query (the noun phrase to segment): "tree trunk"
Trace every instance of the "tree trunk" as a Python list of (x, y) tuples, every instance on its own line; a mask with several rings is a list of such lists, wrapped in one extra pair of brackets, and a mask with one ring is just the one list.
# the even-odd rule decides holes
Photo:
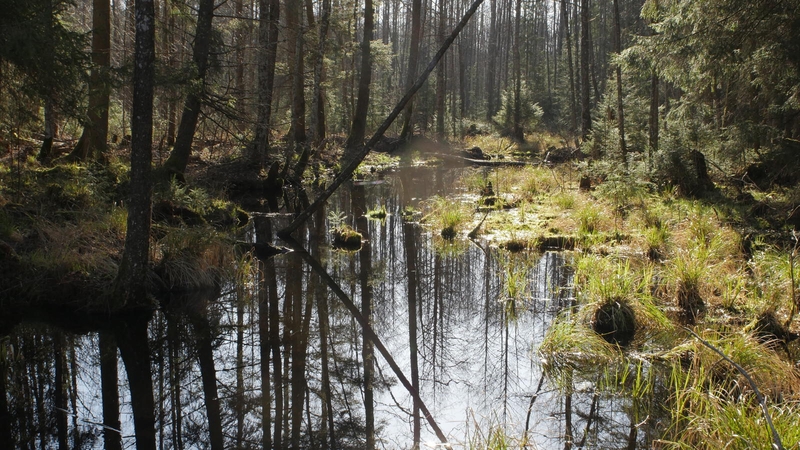
[[(625, 139), (624, 112), (622, 82), (621, 77), (622, 73), (620, 64), (617, 64), (616, 71), (617, 105), (617, 116), (619, 136), (619, 143), (623, 163), (627, 168), (627, 149)], [(614, 50), (617, 55), (621, 55), (621, 28), (619, 6), (619, 0), (613, 0), (614, 18)]]
[(290, 448), (295, 449), (300, 449), (302, 432), (302, 416), (305, 393), (305, 341), (302, 328), (303, 324), (303, 275), (302, 260), (295, 255), (287, 262), (287, 273), (296, 274), (287, 278), (285, 293), (285, 306), (291, 305), (291, 311), (284, 316), (292, 318), (285, 326), (285, 342), (291, 342), (291, 361), (290, 365), (291, 373), (291, 393), (290, 397), (291, 421)]
[(371, 41), (373, 37), (374, 21), (374, 12), (372, 0), (365, 0), (364, 5), (364, 15), (363, 38), (361, 45), (361, 63), (358, 87), (358, 96), (349, 136), (345, 145), (345, 151), (344, 160), (346, 161), (352, 157), (353, 150), (363, 144), (366, 130), (366, 126), (369, 104), (372, 73)]
[(108, 76), (110, 65), (110, 0), (93, 0), (92, 31), (92, 50), (91, 54), (92, 66), (89, 83), (89, 101), (87, 113), (87, 122), (84, 127), (82, 136), (72, 153), (73, 158), (84, 160), (88, 158), (97, 159), (102, 159), (107, 149), (108, 115), (110, 100), (110, 87)]
[[(116, 339), (129, 381), (131, 405), (133, 416), (137, 450), (156, 450), (155, 413), (155, 407), (152, 376), (151, 371), (151, 355), (148, 336), (148, 323), (150, 315), (137, 314), (137, 316), (118, 321), (115, 325), (114, 330)], [(136, 0), (137, 24), (141, 23), (139, 19), (140, 14), (138, 9), (148, 2), (152, 12), (152, 3), (145, 0)], [(149, 31), (154, 30), (150, 21)]]
[[(52, 149), (53, 141), (57, 133), (57, 125), (55, 107), (55, 93), (51, 88), (44, 97), (44, 135), (42, 145), (37, 159), (42, 162), (47, 161), (52, 157)], [(55, 55), (53, 49), (55, 45), (54, 40), (55, 15), (53, 3), (41, 10), (42, 17), (40, 19), (46, 21), (45, 33), (44, 40), (47, 44), (41, 57), (44, 61), (43, 67), (48, 67), (54, 64)]]
[(566, 5), (566, 0), (561, 0), (561, 15), (566, 37), (567, 53), (568, 67), (569, 89), (570, 126), (570, 131), (573, 132), (577, 129), (577, 118), (576, 95), (574, 72), (573, 64), (571, 31), (569, 25), (569, 14)]
[(147, 278), (151, 221), (151, 213), (152, 181), (150, 176), (152, 155), (153, 92), (155, 68), (154, 23), (155, 14), (153, 0), (137, 0), (136, 5), (136, 36), (133, 79), (134, 83), (133, 96), (131, 154), (131, 168), (128, 207), (127, 229), (124, 252), (115, 284), (112, 302), (118, 303), (113, 307), (120, 307), (126, 305), (149, 305), (145, 282)]
[(202, 381), (205, 406), (209, 430), (209, 442), (211, 450), (224, 450), (224, 443), (220, 406), (220, 401), (218, 393), (216, 372), (213, 354), (213, 326), (203, 312), (192, 318), (197, 338), (197, 352)]
[[(436, 126), (436, 130), (437, 136), (440, 141), (445, 139), (446, 93), (446, 60), (437, 66), (436, 89), (436, 113), (437, 117)], [(439, 0), (439, 15), (437, 37), (439, 42), (443, 42), (446, 38), (447, 12), (447, 0)]]
[(304, 43), (302, 18), (303, 2), (298, 0), (286, 0), (285, 5), (286, 10), (287, 44), (287, 55), (291, 85), (291, 121), (288, 137), (291, 144), (304, 144), (306, 141), (304, 79)]
[(57, 133), (57, 124), (56, 120), (54, 102), (51, 97), (45, 98), (44, 107), (44, 134), (42, 143), (37, 160), (41, 162), (47, 162), (52, 156), (52, 147), (54, 139)]
[(587, 139), (591, 129), (590, 83), (589, 78), (590, 51), (589, 36), (590, 17), (589, 0), (580, 0), (581, 10), (581, 26), (580, 59), (581, 97), (581, 135), (583, 140)]
[(121, 435), (121, 427), (119, 413), (118, 370), (117, 345), (112, 332), (102, 329), (98, 334), (98, 341), (100, 357), (101, 384), (103, 411), (103, 421), (104, 427), (103, 432), (104, 450), (122, 450)]
[(519, 142), (524, 142), (524, 131), (521, 122), (521, 61), (520, 48), (522, 44), (520, 38), (521, 6), (521, 0), (516, 0), (514, 34), (514, 52), (513, 56), (514, 84), (513, 128), (512, 133), (513, 138)]
[[(371, 327), (373, 320), (372, 308), (373, 292), (370, 280), (372, 267), (371, 248), (369, 244), (369, 226), (367, 217), (365, 192), (363, 186), (358, 186), (353, 188), (351, 195), (354, 216), (357, 217), (357, 230), (364, 238), (364, 243), (359, 251), (360, 271), (359, 275), (361, 298), (361, 314), (366, 323)], [(363, 389), (364, 397), (365, 425), (366, 442), (365, 449), (374, 450), (375, 446), (375, 415), (374, 390), (373, 386), (374, 380), (374, 345), (366, 330), (362, 330)]]
[(255, 126), (255, 134), (253, 142), (250, 147), (252, 153), (248, 156), (257, 174), (264, 166), (265, 158), (270, 147), (270, 125), (272, 113), (272, 104), (279, 33), (280, 5), (280, 0), (259, 0), (258, 65), (258, 87), (257, 118)]
[(497, 20), (497, 9), (496, 0), (491, 0), (490, 14), (490, 22), (488, 54), (489, 61), (487, 65), (486, 78), (486, 93), (487, 97), (486, 112), (486, 118), (487, 122), (491, 122), (497, 110), (496, 82), (497, 74), (498, 38), (499, 32)]
[(338, 446), (335, 437), (334, 413), (332, 402), (332, 393), (329, 369), (328, 341), (330, 337), (329, 310), (328, 306), (327, 293), (324, 291), (317, 295), (317, 308), (319, 329), (320, 345), (321, 379), (321, 387), (320, 400), (322, 404), (322, 411), (320, 435), (324, 437), (322, 448), (324, 450), (331, 448), (336, 449)]
[[(417, 254), (414, 223), (404, 221), (403, 227), (404, 251), (405, 249), (407, 276), (408, 316), (409, 338), (410, 374), (412, 388), (419, 393), (419, 375), (418, 352), (417, 325)], [(413, 401), (412, 413), (413, 447), (418, 450), (420, 444), (421, 435), (420, 408), (419, 404), (415, 397)]]
[(12, 432), (12, 423), (14, 419), (9, 410), (8, 406), (8, 377), (9, 377), (7, 353), (6, 343), (0, 343), (0, 448), (6, 448), (11, 449), (15, 447)]
[(326, 135), (325, 102), (325, 94), (322, 87), (325, 75), (325, 68), (324, 59), (326, 51), (326, 44), (328, 37), (328, 31), (330, 23), (331, 7), (331, 0), (322, 0), (321, 13), (319, 24), (319, 36), (317, 50), (314, 61), (314, 89), (312, 103), (312, 113), (311, 118), (312, 122), (310, 127), (312, 134), (311, 140), (314, 145), (318, 145), (325, 139)]
[(651, 92), (649, 116), (649, 136), (648, 159), (648, 163), (651, 170), (653, 166), (653, 159), (658, 150), (659, 138), (659, 82), (658, 75), (654, 69), (651, 75)]
[[(411, 37), (407, 75), (406, 82), (406, 88), (410, 89), (416, 80), (419, 61), (420, 44), (422, 39), (421, 7), (421, 0), (412, 0)], [(409, 100), (403, 112), (403, 124), (400, 136), (400, 140), (408, 140), (413, 134), (413, 100)]]
[(205, 80), (208, 68), (209, 53), (211, 45), (212, 33), (212, 24), (214, 12), (214, 0), (199, 0), (197, 23), (193, 48), (193, 60), (195, 73), (190, 82), (190, 90), (185, 101), (180, 123), (178, 129), (175, 144), (170, 156), (164, 165), (168, 177), (176, 176), (182, 178), (188, 164), (195, 132), (205, 91)]
[(53, 343), (54, 347), (54, 400), (55, 406), (54, 411), (57, 433), (58, 450), (69, 450), (68, 439), (68, 417), (66, 383), (67, 375), (66, 371), (65, 338), (62, 332), (56, 332)]
[(284, 416), (283, 403), (283, 376), (281, 350), (280, 325), (280, 301), (277, 291), (277, 283), (274, 259), (270, 258), (265, 264), (267, 265), (267, 271), (266, 276), (269, 281), (269, 340), (272, 353), (275, 417), (273, 422), (274, 426), (272, 442), (274, 448), (282, 448), (282, 425)]

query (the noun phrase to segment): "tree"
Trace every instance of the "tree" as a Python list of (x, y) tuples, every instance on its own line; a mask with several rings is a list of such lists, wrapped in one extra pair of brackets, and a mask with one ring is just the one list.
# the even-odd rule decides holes
[(581, 97), (581, 135), (584, 140), (587, 138), (591, 129), (591, 114), (589, 76), (590, 52), (591, 47), (589, 37), (590, 15), (589, 0), (581, 0), (581, 31), (580, 54), (580, 75)]
[[(627, 166), (627, 151), (625, 139), (625, 129), (623, 101), (622, 78), (622, 74), (621, 63), (616, 63), (616, 79), (617, 101), (617, 118), (619, 137), (619, 144), (623, 163)], [(613, 0), (614, 18), (614, 51), (617, 55), (621, 55), (621, 30), (619, 4), (619, 0)]]
[(491, 0), (491, 8), (489, 38), (488, 61), (488, 67), (486, 73), (486, 93), (487, 97), (486, 110), (486, 120), (490, 121), (496, 112), (497, 108), (496, 69), (497, 65), (498, 47), (499, 29), (498, 25), (496, 0)]
[[(412, 14), (411, 35), (408, 66), (406, 80), (406, 88), (410, 89), (413, 85), (417, 75), (419, 59), (419, 49), (422, 36), (421, 11), (421, 0), (412, 0)], [(403, 112), (403, 123), (400, 140), (408, 140), (413, 133), (413, 98), (406, 106)]]
[(270, 142), (270, 126), (272, 110), (273, 89), (277, 56), (277, 49), (279, 33), (280, 5), (280, 0), (259, 0), (258, 62), (257, 111), (254, 138), (250, 148), (251, 152), (249, 156), (251, 164), (255, 167), (257, 173), (263, 166), (264, 158), (269, 148)]
[(193, 49), (194, 75), (189, 83), (190, 90), (185, 101), (174, 147), (169, 158), (164, 165), (166, 173), (170, 177), (174, 176), (183, 177), (189, 158), (206, 87), (206, 77), (209, 65), (209, 54), (211, 46), (212, 32), (212, 24), (214, 13), (214, 0), (200, 0), (198, 6), (198, 16)]
[(109, 121), (110, 87), (109, 73), (111, 57), (111, 38), (110, 5), (109, 0), (93, 0), (92, 27), (92, 52), (91, 56), (92, 66), (89, 84), (89, 102), (87, 112), (87, 120), (82, 134), (71, 156), (85, 161), (90, 155), (93, 159), (101, 158), (106, 152)]
[[(319, 22), (317, 50), (314, 55), (313, 72), (313, 87), (312, 108), (310, 130), (312, 134), (311, 138), (312, 144), (318, 145), (326, 138), (325, 94), (322, 86), (325, 76), (325, 62), (326, 44), (328, 37), (328, 31), (330, 23), (331, 7), (331, 0), (322, 0), (321, 11), (321, 16)], [(308, 15), (313, 18), (313, 13)], [(311, 12), (311, 10), (307, 5), (307, 9)]]
[[(446, 74), (447, 66), (445, 60), (437, 67), (436, 82), (436, 132), (438, 139), (443, 140), (445, 136), (446, 95)], [(437, 32), (437, 38), (441, 43), (446, 39), (447, 11), (447, 0), (439, 0), (439, 12)]]
[[(364, 5), (364, 16), (363, 37), (361, 45), (361, 64), (358, 88), (358, 96), (349, 136), (345, 145), (346, 151), (351, 151), (362, 144), (365, 136), (367, 115), (368, 111), (370, 94), (370, 88), (372, 77), (371, 41), (373, 37), (374, 19), (374, 12), (372, 0), (365, 0)], [(349, 154), (346, 154), (345, 159), (349, 158)]]
[(305, 119), (305, 85), (304, 62), (304, 37), (302, 21), (303, 2), (299, 0), (286, 0), (285, 4), (287, 36), (287, 59), (291, 83), (291, 120), (289, 134), (289, 140), (292, 145), (304, 145), (307, 141)]
[(118, 308), (125, 305), (136, 306), (148, 306), (146, 286), (150, 244), (152, 182), (151, 177), (153, 106), (155, 66), (155, 42), (154, 38), (155, 14), (153, 0), (138, 0), (135, 5), (136, 21), (136, 32), (133, 79), (133, 103), (131, 125), (131, 165), (126, 239), (123, 256), (115, 283), (113, 300)]
[(516, 0), (515, 14), (514, 37), (514, 55), (513, 59), (514, 75), (514, 99), (513, 114), (512, 137), (519, 142), (524, 142), (524, 133), (521, 122), (521, 89), (522, 81), (520, 48), (522, 44), (520, 40), (521, 0)]

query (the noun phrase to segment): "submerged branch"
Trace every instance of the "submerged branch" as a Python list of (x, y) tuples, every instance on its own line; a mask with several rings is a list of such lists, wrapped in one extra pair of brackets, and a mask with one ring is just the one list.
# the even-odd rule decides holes
[(369, 152), (377, 143), (415, 94), (422, 86), (461, 31), (484, 0), (475, 0), (472, 5), (455, 28), (414, 84), (406, 93), (386, 119), (382, 123), (368, 142), (355, 153), (353, 158), (333, 180), (328, 188), (322, 193), (317, 198), (313, 203), (299, 214), (288, 226), (277, 233), (279, 237), (286, 239), (306, 221), (338, 188), (344, 181), (348, 180)]

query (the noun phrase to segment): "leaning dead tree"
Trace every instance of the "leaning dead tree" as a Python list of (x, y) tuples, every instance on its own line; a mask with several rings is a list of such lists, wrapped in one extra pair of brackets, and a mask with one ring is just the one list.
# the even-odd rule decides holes
[(392, 111), (379, 127), (369, 141), (354, 154), (352, 159), (334, 179), (328, 188), (318, 196), (312, 204), (304, 210), (285, 228), (278, 232), (278, 236), (285, 239), (301, 226), (338, 188), (342, 183), (350, 178), (355, 170), (371, 150), (383, 136), (386, 131), (396, 119), (416, 93), (420, 89), (446, 52), (484, 0), (475, 0), (450, 35), (444, 42), (436, 54), (414, 84), (405, 94)]

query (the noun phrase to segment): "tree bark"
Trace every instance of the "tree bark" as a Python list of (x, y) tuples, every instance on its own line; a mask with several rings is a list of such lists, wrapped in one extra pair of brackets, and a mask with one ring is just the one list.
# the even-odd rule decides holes
[(513, 118), (513, 125), (512, 134), (513, 138), (519, 142), (524, 142), (524, 131), (521, 122), (521, 61), (520, 48), (522, 44), (520, 38), (521, 6), (521, 0), (516, 0), (515, 14), (513, 67), (514, 73), (514, 95)]
[(92, 66), (89, 83), (89, 101), (87, 113), (87, 122), (84, 127), (82, 135), (72, 153), (73, 157), (80, 160), (93, 159), (102, 159), (107, 149), (108, 115), (110, 100), (110, 87), (108, 76), (110, 65), (110, 26), (110, 0), (93, 0), (92, 27), (92, 50), (91, 54)]
[(175, 144), (170, 156), (164, 165), (167, 176), (171, 177), (175, 176), (182, 178), (187, 166), (205, 91), (205, 81), (207, 72), (212, 33), (212, 24), (214, 12), (214, 0), (198, 0), (198, 15), (193, 48), (193, 60), (195, 73), (190, 82), (190, 90), (185, 101), (180, 123), (178, 129)]
[(153, 0), (138, 0), (135, 5), (136, 23), (136, 30), (132, 121), (130, 193), (129, 192), (127, 227), (124, 253), (115, 284), (112, 300), (112, 309), (126, 305), (148, 306), (146, 287), (147, 271), (149, 259), (151, 218), (152, 181), (150, 176), (152, 155), (153, 92), (155, 68), (155, 47), (154, 43), (155, 17)]
[(101, 384), (103, 411), (103, 421), (104, 427), (103, 432), (104, 450), (122, 450), (121, 433), (121, 428), (119, 412), (118, 369), (117, 346), (112, 332), (102, 329), (98, 334), (98, 341), (100, 357)]
[[(411, 89), (417, 76), (419, 57), (420, 44), (422, 39), (421, 7), (421, 0), (412, 0), (411, 37), (406, 84), (407, 90)], [(402, 130), (400, 136), (400, 140), (408, 140), (413, 134), (413, 99), (409, 99), (404, 111)]]
[(204, 399), (209, 430), (209, 442), (211, 450), (224, 450), (224, 443), (220, 405), (220, 401), (218, 393), (216, 372), (213, 354), (213, 328), (208, 318), (204, 314), (200, 313), (192, 319), (197, 337), (197, 352), (203, 387)]
[(590, 52), (589, 35), (590, 17), (589, 0), (580, 0), (581, 10), (581, 30), (580, 55), (581, 101), (581, 135), (583, 140), (587, 139), (591, 129), (590, 83), (589, 78)]
[(8, 381), (9, 373), (8, 369), (7, 348), (5, 343), (0, 343), (0, 447), (10, 449), (15, 447), (11, 427), (14, 420), (9, 410), (8, 399)]
[[(410, 370), (411, 384), (413, 389), (418, 393), (420, 388), (419, 377), (417, 323), (417, 254), (414, 223), (403, 221), (403, 234), (407, 276), (408, 317)], [(421, 434), (420, 409), (418, 401), (414, 397), (412, 411), (413, 448), (418, 449), (420, 445)]]
[[(617, 115), (620, 149), (623, 163), (627, 168), (627, 150), (625, 138), (624, 109), (623, 104), (622, 73), (621, 66), (618, 62), (616, 66), (617, 109)], [(618, 57), (621, 53), (621, 28), (619, 6), (619, 0), (613, 0), (614, 18), (614, 50)]]
[(659, 82), (658, 75), (654, 69), (651, 75), (651, 91), (649, 117), (649, 136), (648, 159), (648, 163), (651, 170), (653, 166), (653, 156), (658, 152), (659, 138)]
[[(372, 308), (373, 292), (369, 279), (372, 271), (372, 256), (369, 235), (369, 226), (367, 217), (365, 192), (363, 186), (358, 186), (353, 188), (351, 195), (353, 214), (357, 218), (356, 223), (357, 230), (364, 238), (364, 243), (359, 251), (359, 284), (361, 296), (361, 315), (366, 323), (371, 327), (373, 320)], [(375, 358), (374, 346), (366, 327), (362, 331), (363, 392), (364, 396), (365, 428), (366, 440), (365, 449), (374, 450), (376, 445), (375, 436), (374, 371)]]
[[(147, 330), (150, 314), (140, 314), (117, 322), (114, 328), (115, 336), (126, 371), (129, 383), (137, 450), (156, 450), (155, 413), (155, 407), (152, 376), (151, 371), (151, 355)], [(139, 13), (138, 9), (142, 3), (152, 3), (145, 0), (137, 0), (137, 25)], [(149, 29), (153, 31), (152, 25)]]
[(486, 72), (486, 93), (487, 97), (486, 112), (486, 118), (487, 122), (491, 122), (497, 110), (497, 98), (496, 89), (498, 45), (498, 39), (499, 37), (496, 0), (491, 0), (490, 15), (489, 45), (488, 48), (489, 56), (488, 66)]
[(54, 350), (54, 401), (55, 405), (54, 412), (57, 431), (58, 450), (68, 450), (68, 421), (67, 396), (66, 387), (67, 377), (65, 347), (65, 338), (62, 332), (56, 332), (53, 340)]
[(280, 0), (259, 0), (258, 65), (258, 88), (257, 117), (253, 142), (250, 147), (251, 151), (249, 156), (250, 162), (257, 173), (264, 167), (265, 157), (270, 147), (270, 125), (272, 113), (272, 104), (279, 33), (280, 5)]
[(366, 126), (369, 104), (372, 73), (371, 41), (373, 37), (374, 21), (374, 12), (372, 0), (365, 0), (364, 5), (364, 15), (363, 38), (361, 45), (361, 63), (356, 106), (349, 135), (345, 145), (345, 162), (351, 157), (354, 150), (363, 144), (366, 130)]
[(311, 140), (314, 145), (318, 145), (325, 139), (326, 135), (325, 96), (322, 86), (325, 75), (325, 67), (324, 60), (330, 22), (331, 8), (331, 0), (322, 0), (321, 13), (319, 23), (319, 34), (317, 50), (314, 61), (314, 89), (312, 103), (312, 111), (310, 128), (312, 135)]
[[(446, 60), (437, 66), (436, 85), (436, 130), (437, 136), (440, 141), (445, 139), (446, 93)], [(439, 42), (443, 42), (446, 38), (447, 12), (447, 0), (439, 0), (439, 11), (437, 35)]]
[(561, 16), (566, 36), (567, 54), (568, 67), (569, 89), (570, 125), (570, 131), (574, 133), (577, 128), (577, 118), (576, 95), (574, 72), (573, 64), (571, 31), (569, 25), (569, 13), (566, 4), (566, 0), (561, 0)]
[(286, 0), (285, 5), (286, 10), (287, 44), (287, 55), (291, 85), (291, 120), (289, 134), (290, 144), (305, 144), (306, 140), (305, 109), (304, 82), (304, 41), (302, 20), (303, 2), (299, 0)]

